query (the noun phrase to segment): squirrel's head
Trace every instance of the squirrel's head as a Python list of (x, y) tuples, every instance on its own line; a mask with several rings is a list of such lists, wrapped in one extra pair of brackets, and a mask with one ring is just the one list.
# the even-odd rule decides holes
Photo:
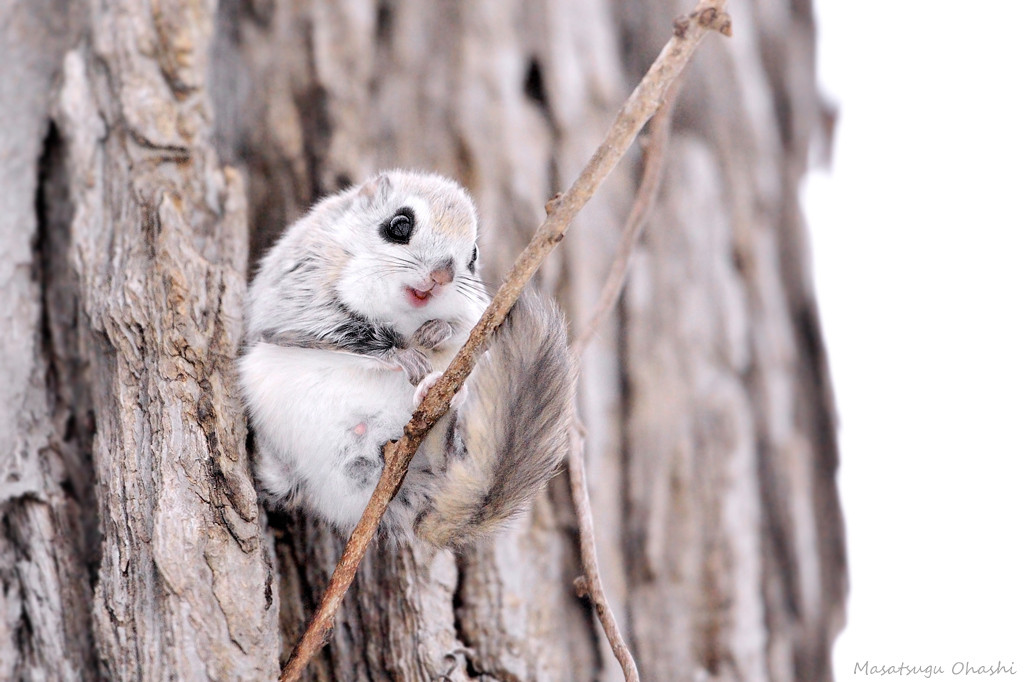
[(344, 250), (344, 266), (338, 270), (334, 286), (338, 297), (353, 309), (371, 318), (414, 329), (429, 319), (454, 319), (480, 315), (485, 298), (478, 274), (477, 221), (476, 210), (466, 191), (454, 182), (442, 176), (390, 170), (375, 177), (314, 209), (314, 213), (324, 212), (320, 226), (335, 245)]

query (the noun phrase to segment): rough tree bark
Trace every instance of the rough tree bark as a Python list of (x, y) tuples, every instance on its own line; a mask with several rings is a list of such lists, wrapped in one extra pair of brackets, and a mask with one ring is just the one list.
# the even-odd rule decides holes
[[(536, 227), (548, 197), (572, 179), (687, 4), (657, 0), (497, 0), (487, 3), (357, 0), (242, 1), (0, 0), (0, 113), (0, 241), (0, 477), (0, 679), (270, 679), (298, 637), (341, 551), (341, 540), (320, 525), (259, 509), (248, 473), (244, 423), (234, 392), (231, 361), (238, 338), (246, 265), (314, 198), (393, 165), (429, 168), (454, 176), (473, 192), (482, 213), (485, 276), (496, 280)], [(813, 81), (814, 32), (809, 1), (732, 0), (734, 38), (705, 41), (687, 78), (674, 125), (664, 187), (634, 264), (624, 299), (585, 357), (581, 405), (605, 586), (645, 679), (829, 680), (829, 649), (843, 618), (845, 559), (835, 484), (836, 451), (830, 388), (813, 298), (797, 189), (822, 112)], [(576, 528), (565, 480), (557, 479), (530, 515), (502, 539), (459, 556), (413, 549), (371, 551), (310, 679), (615, 679), (620, 675), (586, 601), (575, 597)], [(576, 323), (585, 322), (597, 297), (637, 180), (636, 155), (607, 182), (540, 276)]]

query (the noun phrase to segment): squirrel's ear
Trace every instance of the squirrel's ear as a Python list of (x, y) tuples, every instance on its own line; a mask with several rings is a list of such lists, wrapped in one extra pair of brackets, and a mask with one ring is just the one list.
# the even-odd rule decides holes
[(391, 183), (389, 178), (386, 173), (380, 173), (364, 183), (359, 190), (358, 195), (363, 200), (369, 202), (375, 201), (383, 202), (386, 200), (391, 188)]

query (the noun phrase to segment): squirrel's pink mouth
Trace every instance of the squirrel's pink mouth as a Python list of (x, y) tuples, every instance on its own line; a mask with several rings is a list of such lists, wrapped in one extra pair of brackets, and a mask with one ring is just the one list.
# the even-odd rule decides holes
[(415, 307), (422, 307), (427, 305), (432, 297), (432, 290), (421, 290), (406, 286), (405, 291), (406, 289), (406, 297), (410, 304)]

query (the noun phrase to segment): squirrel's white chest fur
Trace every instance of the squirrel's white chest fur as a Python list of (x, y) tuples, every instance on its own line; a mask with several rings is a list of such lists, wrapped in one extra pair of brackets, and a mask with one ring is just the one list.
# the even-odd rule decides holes
[(382, 469), (381, 444), (399, 436), (412, 413), (414, 388), (403, 371), (386, 369), (376, 360), (334, 351), (285, 347), (259, 342), (240, 360), (239, 371), (253, 426), (258, 430), (265, 453), (276, 453), (260, 459), (259, 476), (264, 489), (274, 498), (298, 497), (295, 501), (343, 528), (359, 519)]

